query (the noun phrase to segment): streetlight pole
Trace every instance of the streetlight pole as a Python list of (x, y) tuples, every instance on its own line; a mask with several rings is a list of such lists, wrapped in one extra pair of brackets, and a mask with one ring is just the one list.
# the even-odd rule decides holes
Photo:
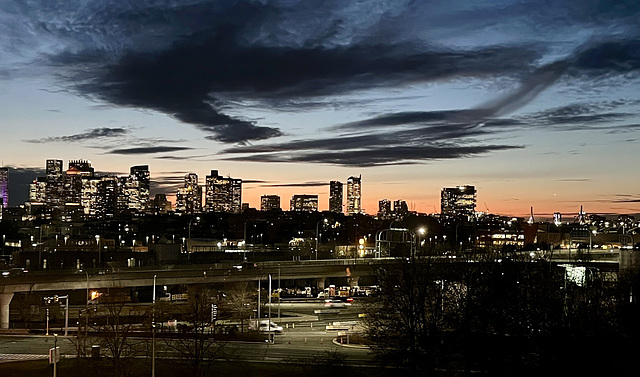
[(268, 311), (268, 338), (270, 342), (272, 342), (271, 333), (271, 310), (272, 290), (272, 277), (270, 273), (268, 276), (268, 285), (269, 289), (268, 296), (268, 306), (269, 304)]
[(318, 259), (318, 255), (319, 239), (319, 227), (320, 223), (324, 222), (325, 224), (328, 223), (328, 218), (327, 220), (326, 218), (319, 221), (318, 222), (316, 226), (316, 237), (315, 248), (316, 260)]
[(152, 308), (152, 368), (151, 377), (155, 377), (155, 358), (156, 354), (155, 345), (156, 347), (155, 340), (155, 329), (156, 325), (155, 320), (155, 312), (156, 290), (156, 279), (157, 275), (154, 275), (153, 280), (153, 285)]
[(57, 341), (57, 334), (54, 334), (54, 339), (53, 358), (53, 377), (57, 377), (57, 360), (58, 356)]
[(95, 236), (98, 252), (98, 266), (101, 266), (101, 257), (100, 240), (100, 236), (98, 235)]
[(188, 233), (187, 248), (187, 252), (188, 260), (190, 260), (190, 248), (191, 230), (191, 225), (193, 221), (194, 220), (199, 221), (200, 219), (200, 217), (195, 217), (191, 218), (188, 224)]

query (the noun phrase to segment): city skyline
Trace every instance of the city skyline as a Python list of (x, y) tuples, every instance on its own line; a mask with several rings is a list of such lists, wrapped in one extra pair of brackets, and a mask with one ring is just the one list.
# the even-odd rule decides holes
[[(174, 1), (139, 2), (115, 0), (98, 3), (5, 2), (0, 9), (0, 99), (3, 103), (0, 165), (10, 168), (9, 186), (27, 187), (30, 180), (45, 173), (44, 160), (93, 160), (98, 171), (124, 175), (132, 165), (149, 165), (152, 194), (167, 193), (173, 200), (187, 173), (197, 173), (202, 182), (210, 170), (219, 170), (221, 175), (242, 178), (242, 200), (259, 209), (262, 195), (278, 195), (286, 200), (296, 194), (318, 195), (319, 210), (328, 210), (330, 180), (346, 183), (347, 177), (362, 176), (362, 210), (369, 214), (377, 212), (379, 199), (405, 200), (413, 210), (425, 213), (440, 212), (440, 188), (470, 185), (476, 186), (478, 210), (525, 217), (533, 206), (537, 215), (549, 217), (555, 212), (576, 213), (581, 204), (588, 213), (640, 213), (640, 184), (635, 167), (638, 154), (640, 71), (640, 7), (635, 2), (563, 1), (546, 4), (513, 1), (449, 2), (445, 5), (399, 1), (327, 2), (319, 6), (302, 2), (193, 1), (177, 6)], [(20, 195), (11, 190), (8, 201), (15, 206)]]

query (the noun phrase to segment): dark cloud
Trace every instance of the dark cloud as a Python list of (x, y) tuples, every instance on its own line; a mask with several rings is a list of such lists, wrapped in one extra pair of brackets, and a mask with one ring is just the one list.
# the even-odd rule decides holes
[(605, 41), (592, 45), (588, 45), (580, 50), (572, 62), (572, 66), (574, 73), (596, 76), (628, 73), (640, 70), (640, 40), (616, 40), (612, 41)]
[(102, 128), (89, 129), (83, 133), (65, 136), (47, 137), (40, 139), (25, 140), (28, 142), (35, 143), (70, 142), (75, 142), (89, 140), (89, 141), (102, 138), (113, 138), (125, 136), (131, 131), (123, 128), (108, 128), (104, 127)]
[(330, 151), (312, 152), (300, 151), (293, 153), (254, 154), (247, 156), (226, 158), (227, 160), (240, 161), (263, 162), (308, 162), (362, 167), (382, 165), (394, 165), (418, 163), (423, 161), (448, 159), (468, 157), (498, 151), (521, 148), (521, 146), (500, 145), (470, 146), (427, 146), (413, 147), (409, 146), (383, 147), (366, 150)]
[(259, 186), (261, 187), (320, 187), (327, 186), (330, 184), (327, 182), (305, 182), (301, 183), (292, 183), (270, 184), (265, 184)]
[(107, 153), (114, 154), (121, 154), (125, 155), (140, 154), (151, 154), (165, 152), (170, 152), (188, 150), (194, 149), (189, 147), (157, 146), (152, 147), (139, 147), (116, 149), (112, 150)]
[[(463, 157), (521, 146), (495, 144), (498, 133), (525, 127), (557, 126), (572, 129), (586, 124), (601, 127), (630, 116), (625, 112), (597, 111), (578, 105), (520, 117), (508, 117), (550, 87), (563, 80), (579, 80), (634, 74), (640, 69), (640, 43), (637, 38), (637, 6), (624, 1), (614, 6), (598, 0), (588, 0), (589, 8), (574, 0), (541, 6), (535, 3), (477, 4), (456, 3), (448, 10), (430, 2), (410, 2), (406, 4), (361, 2), (356, 12), (347, 2), (322, 2), (322, 7), (301, 2), (203, 1), (186, 3), (163, 1), (117, 7), (98, 5), (81, 9), (89, 14), (74, 14), (68, 24), (44, 23), (40, 28), (67, 41), (79, 25), (91, 26), (72, 48), (51, 55), (51, 61), (60, 68), (77, 91), (114, 105), (156, 110), (199, 128), (210, 141), (239, 144), (222, 153), (245, 156), (229, 158), (256, 161), (306, 161), (365, 166), (398, 163), (410, 163), (434, 159)], [(519, 86), (502, 96), (474, 108), (439, 111), (388, 111), (361, 120), (326, 128), (318, 139), (274, 143), (271, 139), (286, 135), (276, 126), (264, 126), (257, 120), (235, 115), (244, 102), (267, 109), (295, 111), (332, 107), (334, 98), (364, 90), (405, 88), (410, 85), (455, 80), (479, 79), (517, 80)], [(548, 27), (557, 35), (575, 25), (597, 31), (602, 24), (618, 26), (612, 37), (593, 38), (567, 54), (565, 45), (559, 54), (541, 33)], [(506, 35), (494, 41), (479, 41), (478, 35), (502, 34), (489, 25), (498, 24), (510, 31), (517, 24), (528, 38)], [(109, 153), (131, 154), (167, 152), (186, 149), (185, 147), (120, 148)], [(432, 34), (469, 43), (446, 46), (427, 36)], [(58, 8), (44, 4), (50, 13)], [(93, 17), (90, 25), (83, 24), (89, 16)]]
[(44, 168), (7, 167), (9, 168), (9, 177), (8, 175), (9, 183), (9, 206), (14, 207), (24, 203), (29, 200), (29, 185), (38, 177), (46, 175)]

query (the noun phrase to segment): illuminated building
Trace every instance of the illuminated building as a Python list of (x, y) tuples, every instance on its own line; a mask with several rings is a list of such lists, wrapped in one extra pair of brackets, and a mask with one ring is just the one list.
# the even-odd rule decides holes
[(264, 195), (262, 196), (261, 197), (261, 203), (260, 210), (263, 211), (276, 210), (280, 210), (281, 208), (280, 201), (280, 197), (277, 195)]
[(293, 195), (290, 204), (290, 211), (301, 211), (314, 212), (318, 210), (318, 195)]
[(474, 186), (457, 186), (459, 187), (445, 188), (441, 189), (441, 214), (444, 216), (462, 218), (466, 218), (470, 220), (475, 218), (476, 198), (476, 190)]
[(198, 183), (198, 176), (194, 173), (190, 173), (184, 176), (184, 183), (183, 187), (179, 188), (176, 198), (176, 211), (180, 213), (189, 214), (198, 213), (202, 211), (202, 188)]
[(90, 161), (84, 160), (70, 160), (68, 169), (62, 172), (62, 160), (49, 159), (46, 163), (46, 176), (37, 178), (30, 186), (29, 199), (32, 204), (40, 204), (48, 214), (57, 213), (56, 217), (65, 220), (69, 220), (78, 215), (83, 215), (87, 217), (96, 217), (113, 216), (126, 212), (140, 213), (146, 211), (149, 206), (150, 173), (147, 165), (133, 166), (130, 170), (130, 175), (121, 177), (111, 176), (96, 176)]
[(138, 212), (144, 212), (149, 206), (150, 184), (150, 173), (148, 165), (140, 165), (130, 167), (130, 174), (127, 178), (124, 187), (124, 194), (128, 199), (128, 209)]
[(80, 205), (82, 198), (83, 178), (92, 177), (94, 176), (94, 169), (91, 165), (91, 162), (87, 160), (69, 160), (69, 166), (64, 176), (63, 190), (61, 198), (52, 192), (52, 203), (56, 204), (62, 202), (61, 204), (71, 203)]
[(553, 221), (556, 226), (557, 226), (561, 225), (562, 221), (562, 214), (559, 212), (555, 212), (553, 215)]
[(330, 181), (329, 204), (329, 211), (336, 213), (343, 213), (343, 184), (338, 181)]
[(206, 189), (205, 212), (220, 212), (241, 213), (241, 204), (242, 180), (229, 177), (225, 177), (218, 175), (218, 170), (211, 170), (211, 175), (206, 176)]
[(362, 213), (361, 192), (361, 176), (356, 177), (352, 176), (347, 179), (347, 209), (346, 211), (347, 215), (351, 215), (358, 214)]
[(386, 219), (391, 218), (392, 214), (391, 203), (391, 201), (387, 199), (383, 199), (379, 201), (379, 207), (377, 216), (382, 219)]
[(0, 167), (0, 205), (4, 208), (8, 207), (9, 194), (8, 185), (8, 179), (9, 171), (7, 167)]
[(408, 206), (406, 202), (406, 201), (400, 199), (395, 201), (394, 202), (393, 211), (395, 216), (397, 217), (401, 217), (407, 215), (409, 212)]
[(47, 198), (47, 190), (48, 185), (45, 177), (38, 177), (30, 184), (29, 195), (29, 201), (33, 203), (44, 203)]

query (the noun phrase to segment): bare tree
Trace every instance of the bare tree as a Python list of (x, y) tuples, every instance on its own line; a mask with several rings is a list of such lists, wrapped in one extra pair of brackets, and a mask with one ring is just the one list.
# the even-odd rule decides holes
[(395, 267), (379, 271), (379, 279), (383, 293), (377, 301), (368, 306), (365, 318), (365, 333), (376, 355), (382, 362), (415, 370), (434, 370), (442, 328), (441, 324), (443, 309), (442, 303), (443, 285), (435, 270), (436, 266), (430, 258), (413, 258), (399, 259), (399, 264)]
[(224, 305), (234, 318), (240, 322), (240, 328), (241, 332), (244, 332), (245, 325), (245, 321), (248, 321), (255, 307), (254, 292), (248, 289), (249, 283), (247, 282), (239, 282), (229, 286), (229, 287), (226, 291), (226, 297)]
[(179, 354), (188, 366), (192, 376), (199, 377), (203, 377), (209, 375), (211, 367), (218, 357), (221, 357), (224, 349), (224, 343), (216, 339), (213, 326), (214, 320), (212, 317), (212, 305), (217, 304), (216, 293), (201, 286), (194, 286), (189, 288), (188, 293), (188, 299), (187, 303), (183, 305), (183, 319), (188, 324), (184, 331), (177, 337), (165, 338), (165, 343), (168, 348)]
[(146, 353), (146, 341), (132, 338), (138, 322), (149, 316), (147, 311), (141, 313), (119, 297), (105, 297), (98, 303), (94, 311), (88, 311), (89, 332), (93, 333), (92, 343), (101, 346), (101, 357), (97, 359), (91, 358), (91, 362), (97, 367), (98, 375), (104, 374), (111, 376), (125, 376), (129, 375), (134, 358)]

